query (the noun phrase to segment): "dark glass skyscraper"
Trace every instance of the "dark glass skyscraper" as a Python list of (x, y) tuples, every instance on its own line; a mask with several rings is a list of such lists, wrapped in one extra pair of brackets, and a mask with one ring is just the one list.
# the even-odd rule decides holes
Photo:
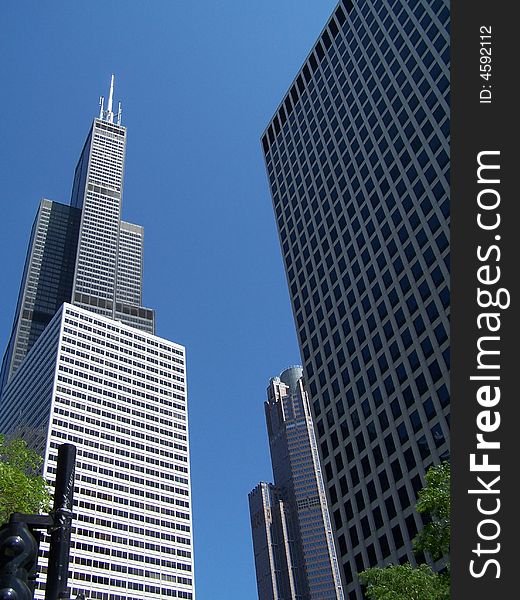
[(370, 566), (407, 561), (415, 563), (411, 541), (422, 524), (414, 509), (417, 491), (423, 486), (425, 469), (449, 454), (449, 10), (447, 0), (342, 0), (334, 12), (263, 135), (263, 147), (294, 316), (342, 566), (347, 598), (362, 598), (356, 573)]
[(20, 289), (11, 336), (4, 356), (0, 378), (0, 393), (6, 382), (17, 369), (25, 356), (63, 303), (71, 298), (81, 212), (73, 207), (42, 199), (33, 226)]
[(265, 409), (272, 464), (275, 484), (260, 483), (249, 495), (249, 500), (259, 600), (340, 600), (344, 599), (333, 536), (307, 393), (304, 388), (302, 367), (290, 367), (270, 381)]

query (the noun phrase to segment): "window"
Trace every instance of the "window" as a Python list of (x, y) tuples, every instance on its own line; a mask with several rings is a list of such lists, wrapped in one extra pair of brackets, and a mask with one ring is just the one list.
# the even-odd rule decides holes
[[(389, 519), (393, 519), (397, 514), (394, 501), (392, 497), (390, 495), (385, 501), (385, 505), (386, 509)], [(398, 548), (400, 544), (399, 543)]]
[(401, 443), (404, 444), (409, 438), (405, 423), (401, 423), (397, 428), (397, 432)]

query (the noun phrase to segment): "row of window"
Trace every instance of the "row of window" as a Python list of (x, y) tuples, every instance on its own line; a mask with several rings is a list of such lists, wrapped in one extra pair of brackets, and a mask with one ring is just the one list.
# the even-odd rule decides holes
[(444, 1), (375, 2), (360, 1), (350, 5), (350, 15), (339, 27), (333, 18), (262, 139), (297, 327), (331, 501), (348, 585), (348, 594), (361, 599), (361, 591), (351, 575), (381, 561), (407, 560), (418, 524), (411, 513), (425, 467), (446, 454), (449, 422), (444, 416), (448, 409), (449, 217), (449, 82), (448, 9)]

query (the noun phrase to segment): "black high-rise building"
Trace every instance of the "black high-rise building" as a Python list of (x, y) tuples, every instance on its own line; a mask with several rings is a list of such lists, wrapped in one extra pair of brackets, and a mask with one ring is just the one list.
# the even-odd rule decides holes
[(15, 315), (11, 336), (4, 356), (0, 378), (0, 392), (11, 376), (17, 369), (29, 351), (63, 303), (71, 300), (81, 211), (75, 208), (45, 199), (40, 204), (32, 229)]
[(335, 546), (317, 449), (308, 396), (305, 390), (300, 366), (292, 366), (271, 380), (267, 392), (268, 400), (264, 403), (275, 486), (262, 482), (249, 493), (249, 500), (258, 594), (259, 600), (344, 600)]
[(262, 142), (307, 386), (309, 392), (347, 598), (363, 597), (356, 574), (370, 566), (407, 561), (416, 564), (411, 542), (423, 523), (414, 509), (417, 491), (423, 486), (425, 470), (449, 455), (449, 443), (449, 7), (445, 0), (344, 0), (339, 3), (263, 135)]

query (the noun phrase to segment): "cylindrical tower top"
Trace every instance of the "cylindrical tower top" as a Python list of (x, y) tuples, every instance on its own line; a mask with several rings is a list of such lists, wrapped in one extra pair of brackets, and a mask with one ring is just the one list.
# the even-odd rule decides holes
[(293, 393), (297, 391), (297, 384), (303, 375), (303, 368), (297, 364), (293, 366), (289, 367), (282, 372), (279, 377), (282, 382), (289, 386), (291, 392)]

